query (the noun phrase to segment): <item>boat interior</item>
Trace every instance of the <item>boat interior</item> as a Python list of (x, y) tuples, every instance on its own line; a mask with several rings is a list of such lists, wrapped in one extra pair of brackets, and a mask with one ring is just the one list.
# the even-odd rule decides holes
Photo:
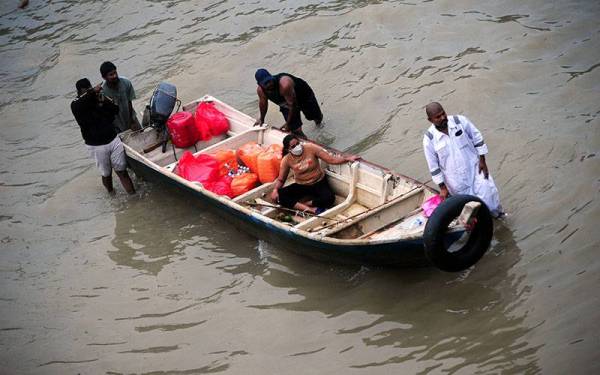
[[(323, 165), (328, 181), (336, 196), (335, 205), (319, 215), (300, 212), (283, 208), (271, 201), (270, 197), (274, 183), (265, 183), (235, 198), (219, 197), (245, 207), (255, 215), (272, 219), (284, 225), (322, 237), (344, 240), (389, 240), (401, 237), (406, 238), (416, 237), (422, 235), (426, 220), (420, 207), (425, 200), (436, 194), (434, 190), (411, 179), (398, 175), (378, 166), (360, 160), (351, 164), (331, 165)], [(236, 149), (249, 142), (253, 141), (264, 147), (276, 143), (280, 144), (287, 133), (268, 127), (252, 127), (253, 119), (217, 101), (217, 108), (223, 112), (230, 122), (230, 131), (225, 135), (213, 138), (208, 142), (200, 141), (188, 149), (176, 148), (169, 142), (165, 151), (155, 145), (160, 137), (155, 129), (147, 128), (137, 132), (132, 132), (123, 136), (123, 142), (166, 172), (173, 172), (179, 159), (186, 150), (196, 155), (202, 153), (211, 154), (221, 149)], [(184, 110), (193, 111), (198, 101), (184, 106)], [(293, 183), (292, 173), (285, 185)], [(200, 190), (201, 184), (195, 183)]]

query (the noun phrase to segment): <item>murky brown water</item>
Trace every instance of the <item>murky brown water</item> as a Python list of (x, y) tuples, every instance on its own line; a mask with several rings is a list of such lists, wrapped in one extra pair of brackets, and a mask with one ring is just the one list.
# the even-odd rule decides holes
[[(48, 374), (190, 374), (213, 373), (243, 374), (538, 373), (598, 373), (600, 369), (599, 221), (600, 155), (600, 3), (596, 1), (296, 1), (33, 1), (25, 11), (13, 11), (18, 1), (4, 1), (0, 6), (0, 147), (0, 372)], [(491, 251), (470, 271), (455, 275), (432, 270), (388, 270), (327, 265), (297, 256), (231, 228), (218, 217), (171, 189), (138, 181), (138, 196), (106, 196), (69, 110), (76, 80), (84, 75), (99, 83), (98, 66), (110, 59), (136, 86), (141, 109), (158, 81), (174, 82), (184, 103), (209, 93), (252, 115), (258, 113), (253, 74), (258, 66), (299, 75), (312, 85), (323, 104), (325, 127), (304, 126), (308, 136), (426, 181), (429, 177), (420, 145), (426, 124), (422, 107), (431, 100), (440, 100), (449, 112), (466, 114), (481, 129), (490, 148), (489, 163), (511, 217), (497, 228)], [(267, 120), (279, 124), (279, 114), (272, 109)]]

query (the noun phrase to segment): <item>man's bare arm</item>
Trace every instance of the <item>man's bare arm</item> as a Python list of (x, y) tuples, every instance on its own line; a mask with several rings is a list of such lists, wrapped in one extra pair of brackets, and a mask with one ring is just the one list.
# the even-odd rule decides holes
[(259, 98), (259, 107), (260, 115), (259, 119), (257, 119), (254, 125), (257, 126), (257, 125), (261, 125), (265, 122), (264, 121), (268, 108), (268, 100), (264, 92), (260, 86), (257, 86), (257, 94)]

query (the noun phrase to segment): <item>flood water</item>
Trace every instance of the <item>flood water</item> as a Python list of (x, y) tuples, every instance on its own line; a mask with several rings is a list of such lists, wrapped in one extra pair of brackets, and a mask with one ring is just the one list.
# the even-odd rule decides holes
[[(600, 219), (600, 1), (442, 1), (232, 1), (32, 1), (25, 10), (16, 10), (17, 1), (3, 1), (0, 13), (0, 374), (415, 374), (420, 373), (591, 374), (600, 372), (600, 273), (598, 224)], [(491, 249), (477, 265), (464, 273), (450, 274), (431, 268), (408, 270), (340, 266), (313, 261), (239, 231), (174, 189), (134, 179), (138, 193), (130, 198), (116, 182), (117, 196), (111, 197), (104, 190), (69, 109), (76, 80), (84, 76), (100, 83), (99, 64), (111, 59), (136, 88), (138, 111), (146, 104), (154, 87), (163, 80), (175, 84), (184, 104), (208, 93), (251, 115), (258, 113), (253, 74), (258, 67), (299, 75), (313, 86), (326, 117), (323, 129), (306, 122), (303, 130), (313, 139), (424, 181), (430, 179), (420, 143), (427, 124), (423, 108), (431, 100), (441, 101), (449, 114), (465, 114), (481, 129), (489, 148), (488, 163), (510, 217), (497, 226)], [(281, 126), (280, 114), (271, 106), (267, 121)]]

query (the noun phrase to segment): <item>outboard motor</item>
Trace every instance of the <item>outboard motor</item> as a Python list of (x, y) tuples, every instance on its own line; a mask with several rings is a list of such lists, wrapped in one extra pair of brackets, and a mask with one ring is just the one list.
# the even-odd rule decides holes
[(150, 120), (153, 127), (164, 127), (175, 106), (177, 99), (177, 91), (175, 86), (169, 83), (161, 82), (155, 90), (150, 100)]
[(161, 82), (154, 91), (147, 109), (149, 116), (149, 125), (157, 130), (163, 137), (162, 152), (166, 152), (166, 147), (168, 140), (168, 131), (166, 125), (166, 123), (178, 101), (181, 106), (181, 102), (177, 99), (177, 90), (175, 86), (166, 82)]

